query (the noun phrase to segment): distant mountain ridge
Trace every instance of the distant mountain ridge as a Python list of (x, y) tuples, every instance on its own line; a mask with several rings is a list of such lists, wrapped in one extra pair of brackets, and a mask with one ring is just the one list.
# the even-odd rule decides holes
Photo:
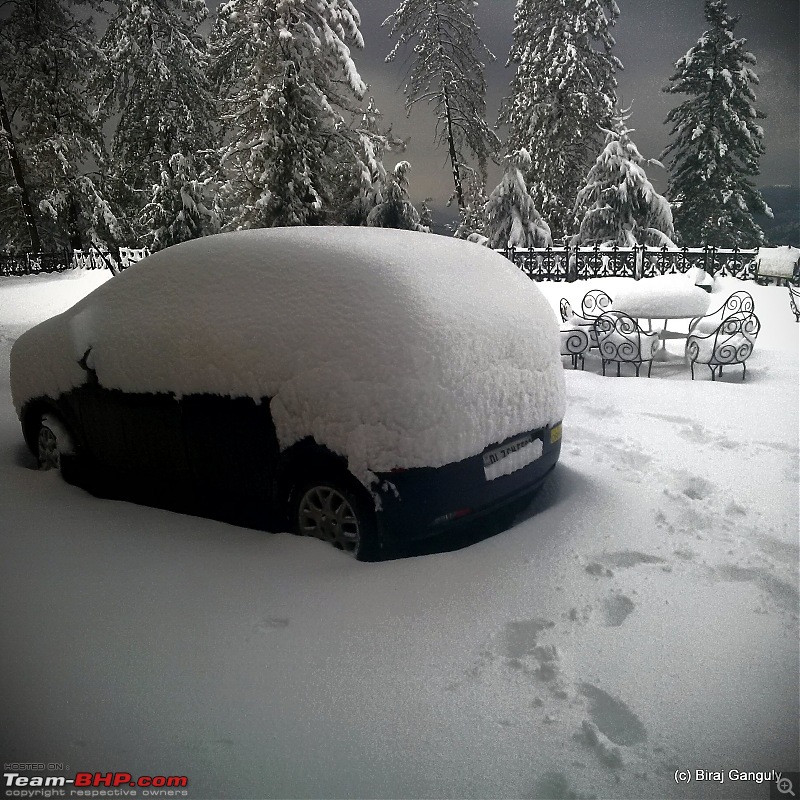
[(777, 185), (760, 188), (760, 192), (772, 210), (774, 215), (772, 219), (762, 215), (756, 215), (755, 219), (765, 233), (770, 245), (789, 245), (800, 246), (800, 187), (789, 185)]

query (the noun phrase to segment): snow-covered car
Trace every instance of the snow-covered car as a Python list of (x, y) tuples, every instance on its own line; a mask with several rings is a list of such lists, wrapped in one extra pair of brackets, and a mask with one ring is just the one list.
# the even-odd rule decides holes
[(390, 543), (424, 537), (496, 510), (524, 505), (559, 459), (565, 393), (555, 314), (536, 286), (505, 258), (481, 246), (434, 235), (393, 230), (337, 227), (256, 230), (217, 235), (174, 246), (150, 256), (101, 286), (67, 311), (27, 331), (15, 342), (11, 355), (11, 391), (27, 445), (43, 467), (60, 467), (64, 478), (95, 494), (201, 513), (274, 531), (289, 530), (327, 540), (365, 560), (377, 558)]

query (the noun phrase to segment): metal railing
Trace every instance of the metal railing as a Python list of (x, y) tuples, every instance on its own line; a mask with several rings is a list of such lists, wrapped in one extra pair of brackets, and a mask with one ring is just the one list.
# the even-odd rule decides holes
[(605, 277), (627, 277), (637, 279), (658, 275), (684, 273), (694, 267), (701, 267), (711, 276), (719, 275), (747, 279), (755, 279), (757, 249), (728, 249), (712, 247), (670, 249), (665, 246), (660, 248), (641, 246), (626, 248), (614, 246), (610, 248), (562, 246), (556, 247), (521, 249), (512, 248), (497, 251), (504, 255), (533, 280), (568, 281)]
[(21, 276), (42, 273), (55, 273), (77, 268), (90, 269), (112, 269), (112, 271), (120, 271), (150, 254), (148, 248), (130, 248), (120, 247), (119, 252), (119, 261), (112, 256), (110, 252), (91, 248), (84, 252), (64, 250), (33, 253), (15, 254), (0, 252), (0, 276)]

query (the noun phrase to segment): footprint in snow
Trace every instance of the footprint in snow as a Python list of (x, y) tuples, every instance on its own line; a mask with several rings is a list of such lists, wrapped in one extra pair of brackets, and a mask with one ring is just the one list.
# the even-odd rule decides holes
[(623, 701), (588, 683), (581, 683), (580, 691), (589, 701), (589, 719), (583, 720), (578, 736), (593, 749), (598, 757), (605, 765), (615, 769), (622, 767), (631, 760), (629, 748), (647, 741), (647, 731), (639, 718)]
[(661, 557), (636, 551), (617, 551), (610, 553), (604, 553), (600, 559), (605, 563), (618, 568), (626, 569), (643, 564), (651, 565), (658, 564), (667, 564), (666, 560)]
[(259, 632), (265, 633), (271, 630), (287, 628), (290, 622), (289, 618), (283, 617), (265, 617), (255, 624), (254, 629)]
[(796, 585), (781, 579), (769, 569), (762, 567), (745, 567), (734, 564), (722, 564), (709, 569), (713, 579), (726, 582), (753, 582), (781, 609), (797, 617), (800, 600), (800, 593)]
[(635, 610), (635, 604), (627, 596), (620, 594), (616, 594), (610, 596), (605, 599), (603, 606), (606, 627), (618, 627), (622, 625), (627, 618)]

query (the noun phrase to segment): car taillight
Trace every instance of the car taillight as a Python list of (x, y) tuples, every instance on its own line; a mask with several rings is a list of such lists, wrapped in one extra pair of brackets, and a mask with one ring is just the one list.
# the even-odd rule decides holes
[(464, 508), (446, 514), (439, 517), (434, 520), (434, 525), (442, 524), (468, 515), (472, 513), (472, 508)]

